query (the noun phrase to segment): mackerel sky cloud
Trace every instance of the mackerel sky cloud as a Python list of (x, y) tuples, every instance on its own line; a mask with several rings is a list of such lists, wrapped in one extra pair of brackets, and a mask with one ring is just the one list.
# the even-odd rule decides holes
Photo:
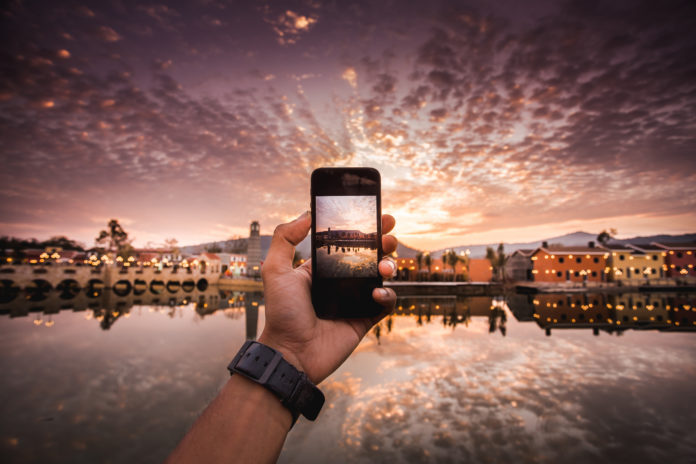
[(186, 244), (247, 234), (249, 221), (259, 219), (264, 233), (309, 207), (309, 172), (325, 165), (367, 165), (380, 169), (383, 179), (383, 210), (397, 216), (397, 234), (407, 244), (427, 249), (467, 243), (536, 239), (581, 229), (592, 232), (616, 226), (622, 235), (693, 232), (696, 228), (696, 12), (693, 2), (524, 2), (384, 2), (174, 2), (16, 2), (2, 6), (0, 78), (0, 234), (41, 238), (62, 233), (90, 244), (108, 218), (121, 218), (139, 245), (173, 236)]

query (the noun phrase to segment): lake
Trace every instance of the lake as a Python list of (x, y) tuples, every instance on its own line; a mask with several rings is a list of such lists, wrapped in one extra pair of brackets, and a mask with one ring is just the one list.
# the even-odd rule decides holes
[[(692, 400), (696, 379), (696, 338), (693, 332), (696, 301), (693, 294), (573, 295), (511, 295), (499, 297), (400, 297), (396, 313), (371, 331), (348, 361), (321, 385), (327, 401), (316, 423), (301, 419), (290, 433), (279, 462), (578, 462), (692, 462), (696, 452), (696, 408)], [(262, 294), (222, 293), (213, 287), (180, 300), (93, 305), (74, 312), (67, 304), (49, 314), (37, 311), (34, 302), (0, 306), (0, 367), (4, 375), (0, 388), (0, 452), (3, 462), (157, 462), (164, 459), (228, 377), (226, 366), (245, 339), (257, 336), (265, 323)]]

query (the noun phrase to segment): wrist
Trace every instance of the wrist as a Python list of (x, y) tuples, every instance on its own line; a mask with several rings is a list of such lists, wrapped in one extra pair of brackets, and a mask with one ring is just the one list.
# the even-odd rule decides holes
[(298, 356), (296, 355), (294, 350), (291, 349), (276, 341), (274, 337), (270, 336), (264, 331), (258, 339), (258, 342), (268, 346), (274, 349), (282, 354), (284, 359), (291, 364), (297, 369), (302, 372), (306, 372), (304, 367)]

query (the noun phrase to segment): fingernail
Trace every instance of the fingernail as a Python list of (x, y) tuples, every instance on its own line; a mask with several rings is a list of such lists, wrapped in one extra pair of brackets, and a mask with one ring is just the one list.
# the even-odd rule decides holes
[(396, 264), (392, 260), (388, 259), (386, 261), (388, 265), (389, 265), (391, 269), (391, 273), (392, 277), (396, 275)]
[(378, 296), (379, 296), (383, 298), (387, 298), (389, 295), (388, 291), (386, 289), (382, 288), (377, 288)]
[(305, 211), (294, 220), (297, 221), (304, 219), (307, 215), (311, 214), (310, 213), (309, 211)]

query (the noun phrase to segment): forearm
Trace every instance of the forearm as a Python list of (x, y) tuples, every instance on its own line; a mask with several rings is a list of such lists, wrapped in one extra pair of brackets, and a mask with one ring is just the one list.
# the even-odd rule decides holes
[(292, 415), (274, 394), (265, 388), (239, 375), (233, 375), (212, 403), (206, 409), (168, 459), (167, 463), (175, 463), (272, 462), (276, 461), (292, 423)]

